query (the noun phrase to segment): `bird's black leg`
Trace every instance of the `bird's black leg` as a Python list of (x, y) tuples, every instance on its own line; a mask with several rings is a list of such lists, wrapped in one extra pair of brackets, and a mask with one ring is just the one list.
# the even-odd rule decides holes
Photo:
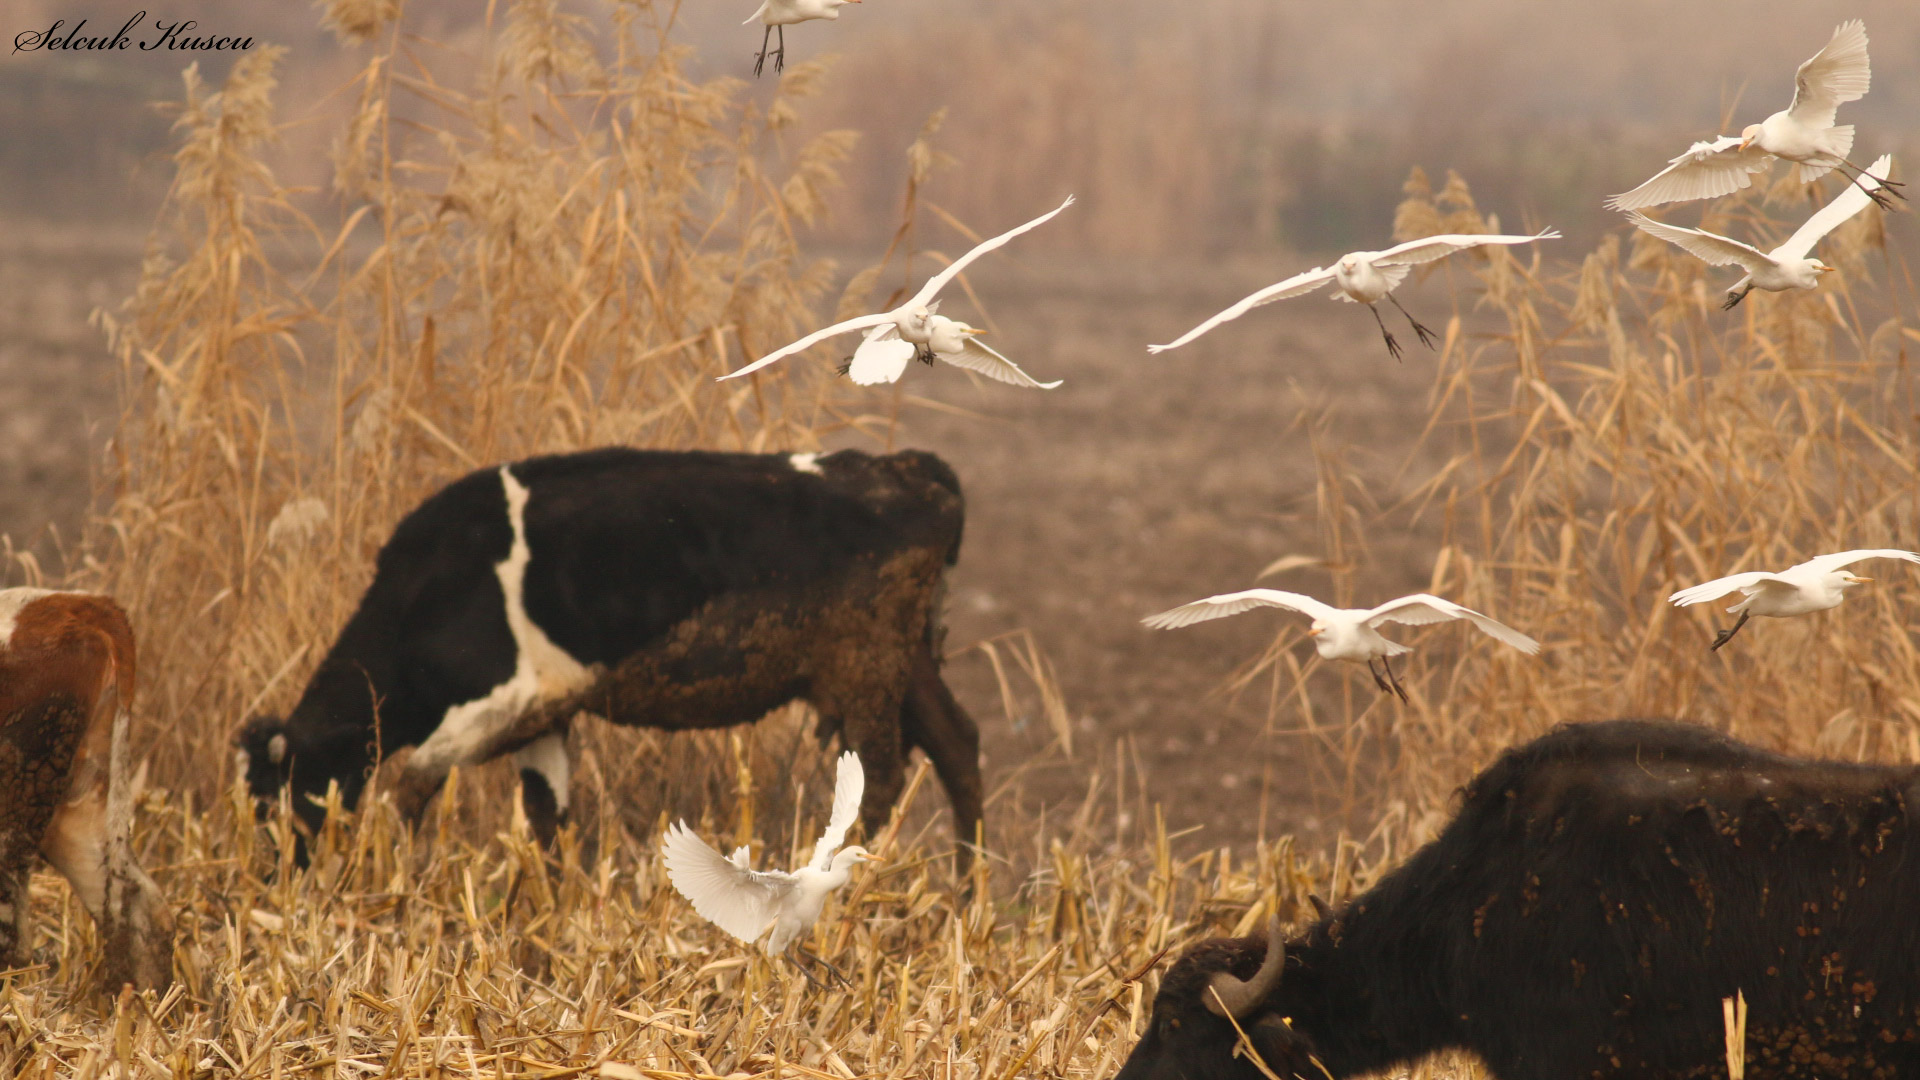
[(1729, 292), (1727, 299), (1723, 303), (1721, 309), (1724, 311), (1732, 309), (1742, 302), (1754, 287), (1750, 285), (1747, 288)]
[(1410, 705), (1409, 697), (1392, 670), (1389, 658), (1383, 657), (1381, 663), (1391, 685), (1392, 692), (1396, 694), (1404, 704)]
[[(795, 960), (791, 955), (785, 958), (787, 964), (799, 972), (816, 988), (823, 992), (832, 989), (825, 984), (805, 965)], [(805, 950), (795, 950), (806, 956)]]
[(1716, 651), (1726, 644), (1746, 623), (1750, 616), (1748, 612), (1743, 611), (1737, 621), (1731, 628), (1720, 631), (1710, 647), (1710, 651)]
[(1401, 352), (1396, 340), (1386, 327), (1382, 318), (1375, 307), (1369, 303), (1368, 308), (1374, 315), (1383, 335), (1384, 340), (1391, 355), (1397, 360), (1401, 360)]
[(853, 360), (853, 356), (848, 356), (841, 361), (836, 367), (836, 372), (843, 376), (849, 375)]
[[(1859, 175), (1848, 172), (1849, 163), (1843, 163), (1834, 167), (1871, 200), (1884, 211), (1892, 211), (1895, 205), (1887, 196), (1891, 194), (1903, 200), (1907, 198), (1902, 194), (1884, 186), (1870, 189), (1860, 182)], [(1858, 166), (1852, 166), (1858, 173), (1863, 175), (1865, 170), (1858, 170)]]
[(794, 950), (797, 954), (812, 963), (816, 963), (824, 967), (840, 980), (843, 985), (852, 986), (852, 981), (841, 969), (801, 946), (795, 945)]
[[(1907, 198), (1899, 189), (1905, 186), (1905, 182), (1893, 181), (1886, 177), (1875, 176), (1849, 160), (1843, 158), (1839, 160), (1844, 168), (1850, 168), (1859, 176), (1872, 178), (1886, 189), (1888, 193), (1903, 200)], [(1873, 193), (1867, 192), (1871, 198)]]
[(775, 62), (776, 74), (782, 73), (784, 65), (784, 24), (778, 28), (778, 48), (775, 54)]
[(1386, 297), (1407, 318), (1422, 343), (1430, 349), (1434, 349), (1437, 336), (1433, 331), (1418, 322), (1398, 301), (1390, 292)]
[(763, 43), (762, 48), (757, 56), (754, 71), (756, 78), (760, 77), (768, 52), (768, 42), (773, 30), (773, 26), (767, 26), (763, 35)]
[(1367, 662), (1368, 670), (1374, 681), (1378, 690), (1384, 693), (1391, 693), (1391, 688), (1375, 666), (1375, 658), (1370, 657)]

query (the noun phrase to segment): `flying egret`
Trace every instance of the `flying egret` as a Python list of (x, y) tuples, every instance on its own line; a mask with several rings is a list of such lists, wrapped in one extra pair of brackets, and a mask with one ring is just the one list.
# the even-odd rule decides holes
[[(1791, 106), (1743, 129), (1741, 135), (1697, 142), (1647, 182), (1608, 200), (1609, 207), (1625, 211), (1663, 203), (1720, 197), (1750, 186), (1752, 173), (1766, 171), (1776, 157), (1798, 164), (1800, 181), (1807, 183), (1838, 167), (1858, 188), (1866, 172), (1848, 160), (1854, 137), (1853, 125), (1834, 125), (1838, 105), (1864, 97), (1870, 84), (1867, 38), (1862, 20), (1841, 23), (1826, 46), (1797, 68), (1795, 93)], [(1885, 190), (1875, 190), (1868, 195), (1881, 208), (1891, 209)], [(1902, 185), (1888, 181), (1883, 172), (1873, 178), (1891, 189)]]
[[(1491, 636), (1532, 656), (1540, 650), (1539, 642), (1486, 615), (1441, 598), (1425, 593), (1403, 596), (1370, 609), (1339, 609), (1303, 594), (1269, 589), (1253, 589), (1205, 598), (1141, 620), (1148, 628), (1174, 629), (1263, 607), (1276, 607), (1308, 615), (1312, 620), (1308, 633), (1322, 658), (1366, 664), (1381, 692), (1395, 692), (1405, 703), (1407, 696), (1390, 667), (1390, 657), (1411, 651), (1409, 647), (1385, 639), (1375, 628), (1388, 622), (1421, 625), (1463, 618)], [(1381, 671), (1374, 668), (1375, 659), (1379, 660)]]
[[(857, 754), (849, 750), (839, 757), (830, 819), (807, 864), (792, 872), (751, 870), (748, 847), (738, 847), (731, 857), (723, 857), (680, 821), (667, 830), (660, 848), (671, 882), (700, 915), (743, 942), (752, 943), (767, 933), (764, 949), (768, 955), (782, 955), (817, 921), (828, 895), (845, 885), (855, 863), (883, 861), (858, 845), (837, 851), (860, 809), (864, 788), (864, 774)], [(838, 970), (800, 946), (793, 949), (807, 960)], [(812, 980), (812, 973), (800, 968)]]
[[(1756, 288), (1772, 291), (1816, 288), (1820, 276), (1836, 269), (1806, 255), (1814, 245), (1829, 232), (1867, 206), (1870, 197), (1864, 188), (1878, 187), (1878, 182), (1870, 172), (1859, 186), (1848, 187), (1832, 201), (1808, 218), (1789, 238), (1769, 253), (1716, 233), (1655, 221), (1634, 210), (1626, 215), (1640, 229), (1688, 251), (1712, 266), (1738, 263), (1749, 272), (1729, 290), (1722, 310), (1732, 309)], [(1891, 154), (1874, 162), (1873, 170), (1884, 175), (1891, 165)]]
[(1047, 389), (1060, 384), (1037, 382), (997, 352), (972, 339), (984, 332), (937, 314), (939, 292), (975, 260), (1053, 218), (1076, 200), (1070, 194), (1057, 209), (983, 242), (931, 277), (913, 297), (890, 311), (856, 317), (824, 328), (719, 378), (723, 380), (743, 376), (831, 337), (860, 330), (869, 331), (844, 369), (857, 384), (866, 385), (895, 382), (904, 371), (908, 360), (917, 357), (930, 365), (937, 359), (1016, 385)]
[(859, 3), (863, 0), (764, 0), (760, 8), (741, 25), (746, 25), (758, 21), (766, 27), (762, 48), (756, 58), (754, 73), (759, 78), (768, 55), (768, 38), (778, 27), (780, 44), (773, 54), (777, 74), (783, 70), (784, 54), (784, 26), (817, 19), (834, 20), (839, 17), (841, 7), (848, 3)]
[(1433, 261), (1465, 249), (1486, 245), (1513, 245), (1561, 237), (1555, 229), (1530, 236), (1483, 234), (1443, 234), (1416, 239), (1382, 251), (1356, 252), (1345, 255), (1329, 268), (1316, 267), (1252, 294), (1166, 345), (1149, 345), (1148, 351), (1155, 354), (1180, 347), (1259, 306), (1309, 293), (1333, 281), (1340, 285), (1333, 299), (1365, 304), (1376, 318), (1390, 354), (1399, 359), (1401, 349), (1374, 306), (1383, 296), (1405, 315), (1423, 344), (1432, 349), (1435, 333), (1421, 324), (1391, 295), (1416, 265)]
[(1831, 609), (1842, 603), (1846, 589), (1873, 580), (1845, 572), (1845, 567), (1862, 560), (1877, 558), (1896, 558), (1920, 564), (1920, 553), (1896, 549), (1862, 549), (1817, 556), (1780, 572), (1752, 571), (1727, 576), (1675, 592), (1667, 599), (1675, 606), (1682, 607), (1718, 600), (1738, 590), (1745, 599), (1726, 610), (1740, 615), (1733, 627), (1719, 632), (1709, 649), (1716, 651), (1736, 635), (1752, 615), (1783, 618)]

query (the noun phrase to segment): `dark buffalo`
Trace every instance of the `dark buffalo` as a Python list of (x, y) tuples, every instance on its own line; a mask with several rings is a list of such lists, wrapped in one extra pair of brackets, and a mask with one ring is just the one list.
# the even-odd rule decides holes
[(455, 765), (516, 753), (529, 820), (549, 840), (568, 809), (569, 773), (564, 733), (570, 716), (585, 709), (621, 724), (680, 730), (746, 724), (797, 698), (814, 705), (823, 742), (835, 735), (859, 753), (867, 775), (863, 816), (870, 831), (882, 823), (903, 785), (905, 755), (915, 746), (927, 752), (948, 793), (960, 838), (972, 840), (982, 812), (977, 729), (941, 679), (938, 640), (945, 571), (957, 560), (964, 513), (959, 483), (947, 464), (925, 452), (762, 455), (610, 449), (538, 458), (471, 473), (432, 496), (400, 522), (378, 557), (374, 580), (289, 717), (251, 719), (235, 737), (253, 793), (268, 800), (290, 784), (298, 812), (315, 827), (323, 811), (310, 800), (336, 781), (351, 805), (379, 754), (416, 746), (400, 780), (402, 806), (416, 812)]
[(1281, 1076), (1338, 1078), (1392, 1068), (1441, 1049), (1470, 1050), (1501, 1080), (1710, 1077), (1725, 1069), (1722, 999), (1742, 992), (1748, 1004), (1748, 1077), (1920, 1078), (1920, 842), (1910, 809), (1920, 797), (1920, 769), (1808, 760), (1768, 753), (1694, 726), (1645, 720), (1567, 726), (1508, 752), (1467, 786), (1459, 813), (1440, 836), (1338, 912), (1328, 912), (1296, 939), (1219, 939), (1198, 944), (1169, 970), (1155, 1000), (1151, 1023), (1116, 1080), (1261, 1080), (1237, 1042), (1229, 1013), (1265, 1063)]

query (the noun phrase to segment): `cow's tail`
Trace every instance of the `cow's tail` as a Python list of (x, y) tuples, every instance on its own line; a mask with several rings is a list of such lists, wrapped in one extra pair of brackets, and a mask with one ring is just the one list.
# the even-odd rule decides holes
[(174, 929), (172, 917), (155, 882), (139, 866), (132, 853), (133, 804), (136, 786), (131, 744), (132, 707), (137, 678), (135, 646), (130, 628), (123, 615), (110, 630), (112, 717), (109, 740), (105, 818), (105, 895), (103, 937), (107, 950), (107, 968), (112, 982), (130, 982), (141, 988), (165, 989), (171, 983)]

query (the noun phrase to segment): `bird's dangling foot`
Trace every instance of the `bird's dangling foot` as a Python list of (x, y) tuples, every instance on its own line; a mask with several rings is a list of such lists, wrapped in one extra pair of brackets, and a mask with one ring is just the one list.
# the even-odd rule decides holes
[(756, 57), (754, 72), (756, 78), (761, 76), (764, 64), (768, 55), (768, 40), (772, 33), (772, 27), (768, 26), (763, 34), (763, 45)]
[(778, 47), (774, 55), (775, 70), (777, 75), (783, 72), (784, 60), (784, 24), (778, 29)]
[(1751, 286), (1743, 290), (1730, 290), (1726, 299), (1721, 306), (1721, 310), (1728, 311), (1739, 305), (1752, 290)]
[(1386, 328), (1384, 322), (1376, 309), (1372, 305), (1368, 305), (1370, 311), (1374, 314), (1389, 352), (1398, 362), (1402, 356), (1400, 348), (1395, 338)]
[(1392, 693), (1392, 688), (1375, 666), (1375, 658), (1369, 658), (1367, 662), (1368, 670), (1372, 676), (1378, 690), (1383, 693)]
[(790, 956), (786, 958), (787, 964), (802, 975), (817, 989), (823, 992), (829, 991), (831, 988), (822, 982), (808, 967)]
[(1399, 697), (1403, 704), (1410, 705), (1410, 700), (1406, 692), (1399, 682), (1391, 667), (1390, 660), (1383, 657), (1381, 661), (1382, 668), (1385, 670), (1392, 692)]
[(1387, 297), (1393, 304), (1408, 320), (1422, 344), (1433, 350), (1438, 337), (1431, 329), (1426, 327), (1416, 319), (1389, 293)]
[(1734, 625), (1730, 628), (1719, 631), (1714, 641), (1710, 647), (1710, 651), (1717, 651), (1729, 641), (1743, 627), (1750, 617), (1749, 613), (1743, 611)]
[(854, 358), (850, 355), (842, 360), (835, 368), (836, 372), (842, 376), (849, 376), (852, 363)]
[(841, 969), (806, 949), (797, 945), (794, 948), (795, 953), (812, 963), (818, 964), (825, 968), (837, 978), (843, 986), (852, 987), (852, 981)]
[(927, 366), (932, 366), (936, 363), (937, 356), (930, 346), (920, 346), (916, 352), (915, 358)]

